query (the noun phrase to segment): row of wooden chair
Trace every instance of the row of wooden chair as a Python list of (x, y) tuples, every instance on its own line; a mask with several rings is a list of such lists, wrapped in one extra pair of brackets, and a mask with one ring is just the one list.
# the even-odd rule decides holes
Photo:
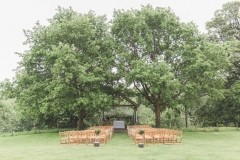
[[(182, 135), (182, 131), (176, 130), (172, 130), (160, 128), (154, 128), (148, 127), (144, 128), (143, 126), (140, 126), (136, 127), (129, 127), (128, 130), (128, 136), (136, 143), (134, 144), (143, 143), (146, 145), (151, 144), (179, 144), (183, 143)], [(145, 133), (141, 135), (138, 133), (139, 129), (144, 129), (145, 131)]]
[(95, 129), (91, 129), (79, 131), (71, 131), (59, 132), (60, 145), (68, 145), (75, 144), (73, 145), (86, 144), (84, 145), (92, 144), (96, 141), (100, 143), (101, 144), (106, 144), (108, 140), (112, 139), (113, 129), (111, 128), (107, 129), (101, 129), (101, 131), (99, 135), (95, 135), (94, 130), (95, 132)]
[(113, 126), (91, 126), (93, 127), (89, 127), (88, 130), (93, 130), (97, 129), (104, 130), (108, 130), (112, 136), (114, 133), (114, 131)]

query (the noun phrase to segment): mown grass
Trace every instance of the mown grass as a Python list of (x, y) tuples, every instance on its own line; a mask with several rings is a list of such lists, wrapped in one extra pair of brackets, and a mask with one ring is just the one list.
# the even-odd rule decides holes
[(240, 131), (205, 132), (184, 132), (183, 137), (184, 143), (179, 145), (149, 145), (139, 149), (128, 136), (126, 133), (115, 133), (110, 141), (106, 145), (102, 145), (99, 147), (93, 147), (93, 145), (82, 145), (60, 146), (59, 143), (58, 133), (54, 132), (41, 132), (37, 134), (25, 134), (14, 136), (4, 136), (0, 137), (0, 157), (4, 160), (21, 160), (25, 159), (44, 160), (112, 160), (138, 160), (142, 159), (151, 160), (167, 159), (190, 160), (203, 160), (210, 159), (212, 160), (219, 159), (217, 160), (240, 159)]

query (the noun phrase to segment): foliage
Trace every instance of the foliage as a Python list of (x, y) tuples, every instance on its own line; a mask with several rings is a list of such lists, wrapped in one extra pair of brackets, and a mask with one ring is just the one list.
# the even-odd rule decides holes
[(154, 126), (154, 117), (155, 119), (154, 114), (154, 112), (148, 107), (141, 105), (138, 109), (138, 120), (140, 124), (146, 124), (152, 126)]
[(162, 112), (161, 116), (162, 120), (161, 122), (161, 126), (165, 126), (170, 129), (175, 127), (176, 128), (183, 128), (184, 121), (182, 115), (183, 117), (182, 112), (182, 108), (181, 106), (177, 106), (174, 108), (168, 108), (164, 111)]
[(145, 130), (143, 129), (139, 129), (138, 132), (140, 135), (144, 134), (145, 132)]
[(127, 114), (133, 114), (133, 113), (132, 109), (129, 108), (115, 107), (113, 108), (109, 111), (108, 112), (110, 118), (119, 117), (117, 118), (122, 118), (130, 115)]
[[(148, 106), (139, 108), (139, 123), (152, 125), (155, 118), (155, 126), (160, 128), (159, 124), (181, 126), (181, 110), (179, 106), (183, 105), (186, 110), (185, 114), (191, 117), (192, 124), (213, 125), (217, 122), (225, 125), (230, 122), (239, 121), (239, 102), (240, 84), (239, 80), (240, 72), (239, 45), (240, 47), (239, 18), (240, 1), (225, 3), (222, 9), (216, 11), (213, 19), (206, 24), (208, 31), (207, 37), (200, 34), (193, 22), (183, 24), (170, 8), (153, 7), (149, 5), (145, 6), (138, 10), (115, 10), (111, 24), (107, 23), (106, 16), (98, 16), (92, 11), (86, 14), (77, 13), (70, 8), (66, 9), (59, 7), (56, 14), (48, 20), (50, 25), (44, 26), (37, 22), (32, 30), (25, 30), (26, 41), (23, 43), (30, 47), (23, 53), (17, 53), (22, 59), (16, 71), (16, 78), (13, 82), (6, 80), (0, 83), (0, 99), (15, 98), (17, 105), (0, 104), (2, 130), (7, 131), (9, 124), (15, 124), (15, 130), (31, 130), (34, 123), (39, 128), (69, 127), (82, 129), (88, 126), (100, 124), (100, 112), (109, 110), (114, 103), (114, 97), (118, 92), (132, 98), (140, 104)], [(204, 104), (198, 105), (199, 99), (206, 98)], [(122, 110), (117, 110), (115, 116), (123, 115)], [(161, 115), (163, 122), (160, 121)]]
[(0, 132), (8, 132), (17, 131), (21, 130), (22, 125), (18, 122), (20, 122), (20, 117), (18, 115), (17, 110), (18, 112), (17, 107), (14, 99), (10, 99), (8, 100), (0, 101)]
[(155, 126), (159, 128), (160, 122), (160, 113), (166, 109), (176, 106), (178, 104), (190, 103), (201, 94), (208, 94), (216, 98), (223, 95), (218, 89), (224, 84), (224, 78), (221, 74), (227, 66), (226, 59), (226, 55), (223, 51), (220, 45), (213, 43), (207, 42), (204, 36), (200, 35), (196, 27), (193, 23), (181, 23), (178, 17), (168, 8), (154, 7), (147, 5), (138, 10), (115, 10), (113, 22), (111, 30), (117, 45), (117, 74), (124, 79), (123, 83), (130, 87), (134, 86), (140, 95), (139, 98), (144, 98), (153, 106), (155, 114)]
[[(1, 100), (0, 103), (0, 132), (17, 132), (28, 131), (32, 130), (34, 124), (33, 120), (21, 113), (21, 111), (16, 103), (16, 100), (14, 99), (10, 99), (6, 100)], [(45, 124), (41, 123), (43, 124), (37, 124), (38, 128), (40, 129), (44, 128)]]
[(2, 100), (9, 99), (13, 98), (12, 91), (13, 93), (12, 89), (13, 91), (13, 83), (8, 79), (3, 80), (5, 81), (0, 82), (0, 100), (2, 99), (4, 99)]
[(229, 100), (229, 97), (226, 97), (226, 98), (220, 101), (208, 101), (206, 104), (199, 108), (196, 112), (196, 114), (201, 122), (203, 127), (214, 126), (218, 125), (216, 124), (221, 124), (224, 126), (229, 126), (229, 123), (237, 122), (238, 120), (235, 118), (240, 114), (238, 111), (239, 105), (236, 105)]
[(214, 16), (210, 21), (206, 23), (206, 27), (208, 31), (209, 38), (214, 41), (223, 42), (235, 40), (240, 40), (240, 32), (239, 28), (240, 26), (239, 22), (240, 18), (240, 2), (238, 1), (232, 1), (234, 2), (230, 2), (223, 4), (222, 9), (216, 10), (214, 14)]
[(94, 133), (97, 135), (99, 135), (101, 132), (102, 131), (98, 128), (99, 129), (95, 129)]
[(210, 21), (206, 23), (206, 25), (208, 32), (208, 36), (209, 40), (217, 42), (222, 45), (228, 56), (229, 61), (231, 64), (227, 69), (224, 74), (226, 77), (227, 82), (225, 84), (224, 89), (224, 98), (220, 101), (210, 101), (199, 113), (204, 119), (204, 123), (207, 125), (212, 125), (217, 123), (221, 123), (226, 125), (230, 122), (234, 122), (239, 114), (239, 104), (240, 84), (239, 80), (240, 72), (240, 57), (239, 53), (240, 39), (240, 34), (239, 30), (240, 24), (239, 25), (240, 15), (240, 1), (232, 1), (234, 2), (229, 2), (223, 5), (222, 9), (215, 11), (214, 17)]
[(92, 12), (85, 14), (81, 14), (77, 13), (70, 8), (64, 9), (59, 7), (56, 14), (50, 19), (48, 26), (42, 26), (38, 21), (32, 30), (25, 31), (26, 39), (25, 44), (29, 45), (30, 49), (24, 53), (19, 53), (19, 56), (22, 57), (16, 78), (15, 96), (17, 101), (25, 115), (30, 117), (39, 122), (45, 119), (62, 119), (64, 114), (68, 113), (73, 116), (78, 117), (75, 122), (79, 129), (84, 129), (83, 123), (86, 113), (91, 112), (96, 112), (101, 107), (110, 107), (113, 98), (107, 94), (108, 90), (107, 86), (111, 84), (112, 80), (111, 65), (114, 62), (112, 56), (111, 38), (108, 32), (108, 26), (105, 16), (97, 16)]

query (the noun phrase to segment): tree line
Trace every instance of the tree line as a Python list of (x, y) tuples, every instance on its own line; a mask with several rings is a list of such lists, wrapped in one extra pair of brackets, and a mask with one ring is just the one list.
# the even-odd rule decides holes
[(154, 7), (147, 5), (138, 10), (114, 10), (112, 21), (107, 21), (106, 16), (100, 16), (91, 11), (86, 14), (79, 13), (70, 8), (66, 9), (59, 7), (56, 14), (48, 20), (50, 24), (45, 26), (37, 22), (31, 30), (23, 30), (26, 37), (24, 44), (29, 46), (29, 50), (22, 53), (17, 53), (22, 59), (16, 71), (16, 75), (13, 81), (7, 80), (0, 83), (2, 99), (14, 98), (20, 115), (38, 124), (57, 124), (61, 122), (68, 122), (65, 127), (72, 127), (76, 125), (79, 130), (89, 125), (98, 123), (98, 113), (111, 109), (116, 101), (114, 96), (120, 93), (133, 98), (136, 102), (152, 109), (155, 116), (155, 127), (160, 127), (161, 121), (161, 115), (165, 110), (170, 120), (174, 114), (185, 113), (185, 118), (192, 117), (194, 124), (201, 123), (208, 125), (214, 125), (231, 121), (238, 121), (240, 111), (239, 104), (239, 93), (240, 89), (239, 76), (239, 46), (240, 34), (239, 17), (240, 2), (235, 1), (224, 4), (222, 9), (216, 11), (213, 18), (206, 24), (207, 34), (201, 33), (193, 22), (185, 23), (180, 20), (170, 8)]

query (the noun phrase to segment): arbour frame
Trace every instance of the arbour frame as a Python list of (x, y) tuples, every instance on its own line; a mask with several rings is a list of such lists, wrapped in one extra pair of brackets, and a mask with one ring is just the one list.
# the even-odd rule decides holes
[[(137, 113), (137, 109), (139, 108), (139, 104), (138, 104), (123, 94), (121, 93), (116, 93), (114, 96), (114, 98), (119, 98), (119, 99), (121, 98), (128, 102), (130, 104), (120, 104), (120, 102), (119, 100), (119, 104), (114, 104), (113, 108), (114, 107), (128, 107), (132, 108), (134, 112), (133, 115), (133, 123), (134, 125), (138, 124)], [(104, 114), (104, 110), (102, 110), (102, 115), (101, 119), (102, 117), (101, 121), (103, 121)]]

